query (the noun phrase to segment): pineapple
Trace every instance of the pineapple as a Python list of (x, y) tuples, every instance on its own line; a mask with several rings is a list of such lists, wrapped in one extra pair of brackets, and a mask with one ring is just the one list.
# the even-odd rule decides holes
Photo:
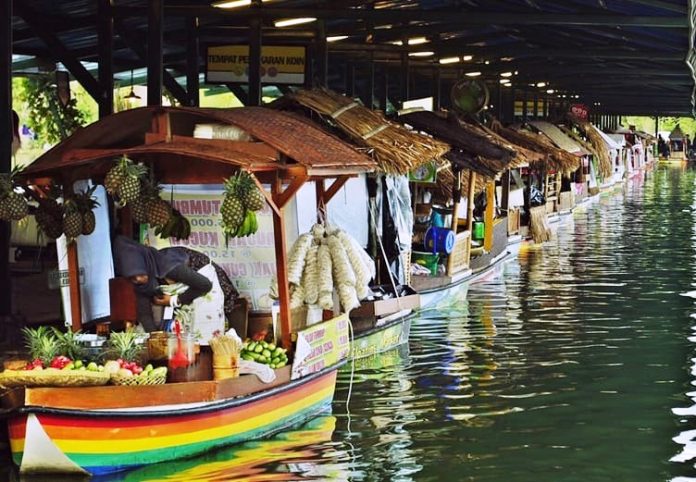
[(72, 360), (81, 360), (85, 358), (87, 354), (87, 348), (78, 341), (78, 336), (81, 332), (72, 332), (69, 328), (66, 332), (62, 332), (54, 327), (53, 332), (58, 344), (60, 354), (66, 356)]
[(100, 205), (99, 204), (93, 194), (96, 189), (96, 185), (78, 194), (77, 193), (74, 200), (78, 210), (82, 218), (82, 223), (81, 234), (86, 235), (93, 233), (96, 227), (96, 218), (93, 209)]
[(45, 367), (49, 366), (54, 357), (58, 355), (60, 351), (60, 346), (59, 342), (56, 338), (54, 332), (44, 325), (37, 328), (30, 328), (26, 327), (22, 329), (25, 340), (25, 345), (29, 352), (32, 360), (40, 359)]
[(15, 192), (11, 192), (0, 201), (0, 205), (4, 205), (0, 210), (2, 210), (6, 216), (5, 220), (15, 220), (17, 221), (23, 219), (28, 213), (28, 205), (26, 200), (22, 195)]
[(238, 177), (237, 192), (247, 210), (258, 211), (264, 208), (266, 204), (266, 199), (253, 180), (250, 174), (246, 172), (240, 172), (237, 177)]
[(140, 197), (134, 201), (131, 205), (131, 213), (133, 220), (137, 223), (141, 224), (145, 224), (148, 222), (147, 213), (147, 201), (144, 197)]
[(59, 238), (63, 234), (62, 227), (62, 222), (63, 214), (61, 206), (54, 201), (53, 200), (41, 199), (35, 215), (38, 226), (44, 234), (50, 238), (55, 239)]
[(127, 158), (123, 156), (109, 171), (104, 180), (104, 186), (109, 194), (114, 195), (118, 193), (118, 190), (121, 184), (127, 175), (128, 167), (133, 163)]
[(163, 226), (168, 223), (172, 215), (172, 207), (168, 202), (158, 197), (156, 197), (146, 202), (147, 218), (147, 222), (152, 226)]
[(4, 203), (4, 199), (0, 199), (0, 220), (8, 220), (10, 219), (10, 215), (9, 210), (5, 202)]
[(139, 361), (144, 349), (143, 345), (137, 343), (138, 334), (132, 329), (129, 329), (124, 332), (112, 332), (109, 339), (107, 347), (107, 357), (111, 359), (119, 358), (125, 361)]
[(238, 178), (234, 176), (225, 181), (225, 197), (221, 206), (220, 211), (222, 218), (223, 227), (226, 232), (234, 232), (243, 222), (245, 215), (245, 209), (243, 204), (237, 193)]
[(63, 230), (67, 238), (73, 239), (82, 234), (83, 226), (83, 217), (75, 201), (76, 200), (68, 200), (65, 204), (65, 213), (63, 219)]
[(123, 179), (118, 188), (118, 195), (122, 203), (126, 204), (134, 202), (140, 196), (141, 190), (141, 180), (148, 169), (144, 166), (139, 164), (130, 164), (127, 169), (125, 178)]

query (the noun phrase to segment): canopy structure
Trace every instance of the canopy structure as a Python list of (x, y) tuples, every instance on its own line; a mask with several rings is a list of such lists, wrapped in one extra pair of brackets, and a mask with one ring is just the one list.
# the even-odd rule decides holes
[(604, 134), (604, 136), (608, 137), (612, 142), (614, 147), (610, 147), (610, 148), (615, 149), (621, 149), (625, 147), (626, 145), (626, 140), (624, 135), (622, 134)]
[(669, 136), (669, 140), (672, 141), (682, 141), (685, 137), (679, 125), (678, 125), (670, 132)]
[[(209, 109), (161, 107), (147, 107), (111, 115), (81, 130), (40, 157), (23, 172), (29, 183), (40, 183), (39, 178), (50, 177), (63, 184), (67, 197), (73, 181), (87, 178), (100, 179), (113, 164), (114, 159), (124, 155), (134, 160), (150, 164), (161, 183), (219, 183), (240, 169), (250, 172), (273, 212), (279, 300), (284, 344), (290, 346), (290, 313), (286, 258), (286, 240), (282, 209), (307, 180), (317, 180), (317, 201), (327, 203), (351, 176), (372, 171), (377, 167), (374, 161), (335, 137), (295, 116), (265, 108)], [(81, 316), (76, 243), (69, 243), (68, 254), (73, 329), (81, 329)], [(212, 125), (223, 131), (225, 127), (234, 127), (233, 133), (236, 140), (195, 137), (196, 127)], [(332, 184), (324, 189), (325, 178), (335, 178)], [(263, 183), (272, 185), (269, 194)]]
[(553, 124), (543, 121), (531, 121), (528, 123), (544, 134), (558, 147), (576, 156), (580, 157), (589, 154), (586, 150), (574, 140), (563, 132), (562, 130)]

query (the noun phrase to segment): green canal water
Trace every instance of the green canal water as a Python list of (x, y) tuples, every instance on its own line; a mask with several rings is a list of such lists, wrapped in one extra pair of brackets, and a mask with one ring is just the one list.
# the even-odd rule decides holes
[(561, 221), (554, 240), (541, 246), (522, 246), (519, 257), (506, 263), (499, 276), (463, 290), (414, 322), (409, 345), (356, 364), (341, 372), (332, 414), (269, 440), (230, 448), (194, 459), (153, 466), (103, 480), (134, 481), (219, 481), (344, 480), (367, 481), (696, 481), (696, 397), (694, 357), (696, 338), (696, 299), (685, 295), (696, 289), (694, 270), (696, 262), (696, 177), (692, 171), (659, 170)]

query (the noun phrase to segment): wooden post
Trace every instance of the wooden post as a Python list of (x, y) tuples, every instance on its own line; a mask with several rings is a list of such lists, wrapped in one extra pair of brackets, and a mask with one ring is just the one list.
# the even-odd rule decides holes
[[(476, 173), (471, 169), (469, 177), (469, 183), (467, 201), (467, 229), (469, 233), (469, 244), (470, 248), (473, 240), (473, 221), (474, 201), (475, 189), (476, 177)], [(471, 249), (469, 249), (467, 254), (466, 265), (469, 266), (471, 257)]]
[(147, 62), (147, 106), (161, 106), (162, 100), (163, 72), (163, 16), (164, 12), (163, 7), (163, 0), (150, 0), (148, 14), (148, 39)]
[(197, 17), (191, 17), (186, 19), (187, 25), (187, 78), (186, 85), (188, 97), (188, 105), (194, 107), (199, 106), (199, 45), (198, 28), (199, 22)]
[(317, 21), (316, 48), (315, 50), (316, 54), (316, 68), (315, 77), (317, 86), (327, 87), (328, 79), (328, 51), (326, 35), (325, 21), (321, 19)]
[(501, 180), (501, 211), (505, 213), (506, 217), (508, 215), (509, 207), (510, 179), (511, 180), (510, 170), (508, 168), (503, 174)]
[[(277, 269), (277, 276), (278, 292), (280, 308), (280, 320), (282, 344), (289, 351), (292, 345), (291, 335), (292, 327), (291, 321), (290, 298), (287, 268), (286, 235), (283, 216), (284, 208), (279, 206), (280, 212), (273, 211), (273, 221), (275, 241), (275, 253)], [(272, 185), (272, 194), (275, 198), (282, 193), (282, 180), (277, 176)]]
[(77, 246), (77, 242), (73, 240), (67, 244), (68, 270), (70, 298), (72, 325), (71, 330), (75, 332), (82, 329), (81, 295), (80, 288), (79, 266)]
[[(4, 127), (0, 137), (0, 173), (11, 173), (12, 141), (11, 131), (9, 127), (13, 125), (12, 106), (12, 67), (13, 1), (8, 1), (0, 2), (0, 54), (0, 126)], [(12, 314), (12, 290), (9, 266), (10, 222), (0, 221), (0, 287), (0, 316)]]
[(441, 72), (440, 68), (436, 66), (433, 72), (433, 87), (432, 91), (433, 101), (433, 110), (436, 111), (440, 110), (441, 104)]
[[(408, 36), (403, 36), (403, 43), (404, 47), (401, 53), (400, 72), (400, 94), (401, 108), (405, 107), (403, 103), (409, 99), (410, 73), (409, 53), (406, 46), (408, 45)], [(386, 113), (386, 103), (384, 109)]]
[(458, 220), (459, 208), (461, 200), (461, 182), (462, 172), (461, 168), (457, 167), (454, 170), (455, 180), (453, 186), (453, 190), (452, 194), (453, 198), (453, 205), (452, 218), (451, 229), (456, 235), (458, 231)]
[(248, 89), (248, 105), (253, 106), (259, 106), (262, 102), (262, 92), (261, 77), (260, 73), (261, 65), (262, 33), (261, 22), (259, 18), (253, 18), (250, 20), (249, 43), (249, 66)]
[(114, 25), (112, 10), (112, 0), (99, 0), (98, 7), (98, 37), (99, 59), (98, 74), (100, 87), (102, 91), (99, 101), (99, 117), (102, 118), (113, 113), (114, 95), (113, 68), (113, 47)]
[(493, 230), (495, 207), (495, 185), (494, 181), (488, 181), (486, 185), (486, 201), (487, 201), (484, 218), (485, 227), (484, 240), (484, 249), (488, 252), (490, 252), (493, 246)]

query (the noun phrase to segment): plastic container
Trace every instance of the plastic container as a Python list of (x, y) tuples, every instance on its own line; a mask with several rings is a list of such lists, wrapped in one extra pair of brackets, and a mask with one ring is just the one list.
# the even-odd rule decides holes
[(476, 240), (480, 240), (484, 239), (485, 235), (485, 223), (479, 221), (475, 221), (474, 223), (473, 221), (472, 234), (472, 239)]
[(411, 259), (413, 263), (419, 264), (429, 269), (433, 276), (437, 275), (438, 269), (439, 254), (435, 253), (424, 252), (418, 251), (412, 251)]
[(208, 349), (204, 352), (195, 342), (194, 335), (189, 333), (182, 333), (178, 335), (175, 333), (169, 333), (167, 341), (167, 364), (168, 368), (167, 377), (167, 381), (171, 383), (208, 380), (212, 379), (212, 352)]
[(452, 208), (440, 205), (433, 205), (431, 213), (431, 225), (434, 227), (447, 228), (451, 227), (452, 223), (452, 216), (453, 210)]
[(424, 245), (427, 250), (433, 253), (440, 253), (448, 255), (452, 252), (456, 239), (455, 233), (450, 229), (439, 227), (431, 227), (425, 232)]

